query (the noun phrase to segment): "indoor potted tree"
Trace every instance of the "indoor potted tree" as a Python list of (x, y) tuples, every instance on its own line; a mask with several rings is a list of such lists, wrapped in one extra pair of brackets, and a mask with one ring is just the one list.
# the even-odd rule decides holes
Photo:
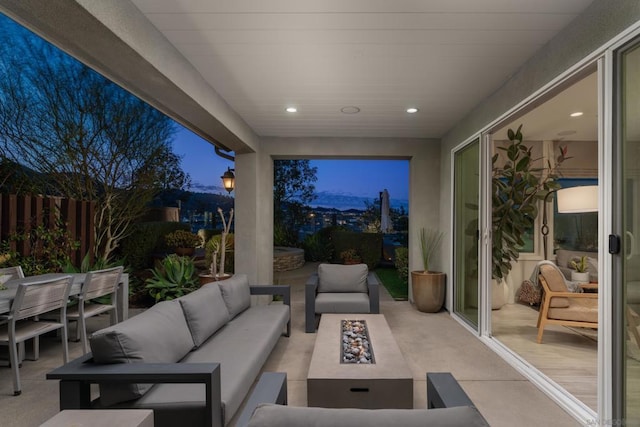
[(435, 251), (442, 241), (443, 232), (433, 229), (428, 229), (422, 228), (419, 234), (423, 266), (423, 271), (411, 271), (413, 299), (417, 309), (422, 312), (439, 312), (444, 302), (446, 278), (445, 272), (430, 271), (430, 263)]
[(499, 161), (499, 153), (494, 154), (492, 161), (492, 230), (493, 234), (492, 251), (492, 277), (494, 281), (492, 296), (492, 308), (499, 309), (506, 301), (503, 281), (512, 268), (512, 263), (518, 260), (521, 248), (525, 245), (523, 237), (527, 231), (532, 229), (538, 213), (539, 202), (551, 191), (557, 190), (560, 186), (557, 180), (557, 172), (560, 165), (566, 160), (567, 148), (562, 146), (554, 166), (548, 163), (546, 168), (533, 166), (536, 160), (532, 156), (532, 148), (523, 144), (522, 124), (515, 131), (508, 129), (509, 144), (505, 147), (497, 147), (507, 155), (503, 165)]

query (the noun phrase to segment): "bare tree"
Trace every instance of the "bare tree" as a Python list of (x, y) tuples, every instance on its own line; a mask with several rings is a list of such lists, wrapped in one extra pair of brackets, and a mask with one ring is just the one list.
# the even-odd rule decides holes
[[(100, 75), (17, 25), (5, 17), (0, 17), (0, 145), (7, 158), (36, 172), (34, 176), (46, 179), (50, 185), (43, 184), (44, 191), (76, 199), (96, 202), (95, 227), (95, 257), (106, 259), (127, 234), (129, 224), (143, 213), (148, 203), (159, 189), (165, 187), (181, 188), (189, 181), (185, 173), (177, 177), (168, 172), (176, 169), (181, 159), (171, 153), (171, 141), (175, 125), (170, 119)], [(165, 180), (171, 175), (176, 181), (169, 185)]]

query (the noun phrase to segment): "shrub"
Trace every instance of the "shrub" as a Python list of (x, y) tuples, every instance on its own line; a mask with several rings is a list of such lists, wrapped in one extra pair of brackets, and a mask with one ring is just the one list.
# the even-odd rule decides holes
[[(368, 268), (372, 269), (376, 267), (380, 261), (382, 250), (382, 234), (378, 233), (364, 233), (340, 230), (334, 229), (331, 233), (331, 239), (335, 250), (334, 254), (339, 254), (343, 251), (354, 248), (361, 258), (363, 263), (367, 264)], [(341, 262), (340, 258), (335, 258), (333, 262)]]
[(153, 266), (153, 259), (152, 255), (155, 253), (164, 252), (168, 249), (163, 237), (171, 232), (179, 229), (184, 230), (189, 230), (189, 224), (176, 222), (142, 222), (131, 225), (131, 234), (122, 241), (120, 255), (131, 268), (133, 270), (141, 270), (149, 268)]
[(200, 237), (196, 234), (186, 230), (179, 229), (165, 235), (165, 241), (168, 246), (174, 248), (194, 248), (201, 243)]
[(149, 294), (154, 298), (156, 302), (178, 298), (196, 289), (197, 288), (198, 278), (195, 273), (194, 260), (190, 257), (183, 257), (172, 254), (164, 258), (155, 268), (151, 270), (153, 277), (147, 279), (145, 287), (149, 290)]
[(329, 262), (331, 259), (333, 251), (332, 245), (329, 239), (329, 234), (319, 232), (314, 234), (306, 236), (302, 244), (305, 254), (305, 260), (312, 262)]
[(404, 247), (400, 247), (395, 249), (395, 259), (394, 263), (398, 273), (398, 276), (406, 283), (408, 283), (408, 275), (409, 271), (408, 266), (408, 248)]

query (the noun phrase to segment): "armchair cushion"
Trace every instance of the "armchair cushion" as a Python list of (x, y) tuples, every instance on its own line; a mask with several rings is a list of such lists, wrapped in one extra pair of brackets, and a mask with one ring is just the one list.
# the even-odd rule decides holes
[[(93, 334), (90, 341), (94, 362), (101, 364), (128, 363), (171, 363), (179, 361), (194, 347), (194, 342), (185, 319), (179, 300), (161, 302), (142, 313), (121, 323), (101, 330)], [(100, 401), (105, 405), (109, 405), (138, 398), (149, 390), (152, 384), (100, 384)]]
[(589, 299), (585, 298), (572, 298), (572, 300), (569, 307), (565, 308), (551, 308), (550, 306), (547, 317), (551, 319), (585, 322), (598, 323), (598, 302), (597, 298), (593, 298)]
[(368, 269), (366, 264), (345, 265), (337, 264), (320, 264), (318, 267), (318, 293), (327, 292), (333, 293), (348, 292), (357, 292), (368, 293), (367, 283)]
[(327, 292), (323, 293), (319, 293), (315, 300), (315, 309), (316, 313), (370, 313), (370, 301), (367, 294), (358, 292), (356, 293), (332, 293)]
[(204, 285), (198, 290), (184, 296), (179, 299), (181, 305), (196, 347), (198, 347), (210, 336), (230, 320), (230, 315), (217, 282)]
[(250, 290), (247, 274), (237, 274), (230, 278), (219, 282), (218, 283), (225, 303), (229, 312), (230, 318), (233, 318), (251, 306), (251, 299)]

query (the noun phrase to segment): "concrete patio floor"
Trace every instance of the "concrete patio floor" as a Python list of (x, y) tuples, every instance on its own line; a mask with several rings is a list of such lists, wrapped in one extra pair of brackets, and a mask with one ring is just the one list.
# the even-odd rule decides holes
[[(425, 372), (452, 372), (481, 412), (492, 426), (576, 426), (580, 424), (459, 324), (445, 311), (435, 314), (419, 313), (408, 301), (394, 301), (383, 288), (381, 292), (381, 309), (413, 374), (414, 382), (414, 408), (426, 407)], [(24, 361), (21, 371), (23, 394), (14, 398), (12, 394), (11, 370), (7, 367), (0, 367), (0, 426), (17, 427), (37, 426), (58, 412), (58, 382), (45, 380), (46, 373), (62, 363), (62, 354), (59, 342), (52, 338), (45, 338), (42, 343), (40, 361)], [(285, 371), (288, 375), (289, 405), (306, 406), (306, 377), (316, 335), (304, 333), (304, 282), (317, 265), (309, 262), (304, 267), (293, 271), (274, 274), (274, 283), (292, 285), (292, 333), (290, 338), (282, 337), (264, 367), (264, 371)], [(107, 316), (92, 321), (90, 329), (94, 330), (108, 325)], [(81, 344), (72, 342), (70, 346), (70, 358), (81, 356)]]

